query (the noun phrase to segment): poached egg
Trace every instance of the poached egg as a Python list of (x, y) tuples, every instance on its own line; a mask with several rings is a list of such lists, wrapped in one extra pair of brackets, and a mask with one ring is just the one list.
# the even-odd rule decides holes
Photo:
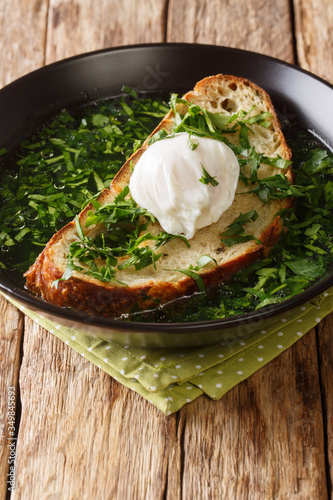
[(192, 238), (196, 231), (217, 221), (233, 202), (239, 178), (239, 163), (233, 151), (225, 144), (212, 138), (191, 136), (191, 141), (196, 149), (190, 149), (188, 141), (190, 136), (186, 133), (179, 133), (172, 137), (157, 141), (148, 147), (137, 163), (132, 174), (129, 186), (132, 198), (141, 207), (146, 209), (153, 214), (165, 231), (171, 234), (184, 236), (188, 239)]

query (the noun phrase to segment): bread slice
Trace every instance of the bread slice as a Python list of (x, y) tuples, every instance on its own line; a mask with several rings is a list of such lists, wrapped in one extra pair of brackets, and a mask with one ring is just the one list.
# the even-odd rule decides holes
[[(282, 224), (278, 212), (291, 206), (291, 198), (275, 199), (263, 204), (254, 192), (236, 196), (231, 206), (217, 222), (199, 230), (190, 241), (190, 249), (179, 239), (174, 239), (162, 247), (163, 256), (156, 262), (156, 268), (152, 265), (139, 270), (131, 266), (117, 272), (116, 280), (103, 282), (82, 272), (74, 271), (71, 277), (54, 285), (54, 281), (62, 277), (66, 267), (69, 245), (79, 239), (74, 220), (54, 235), (36, 261), (25, 274), (27, 288), (51, 303), (101, 317), (117, 317), (131, 312), (134, 308), (149, 309), (199, 291), (195, 279), (176, 270), (192, 267), (205, 254), (214, 259), (198, 272), (207, 288), (228, 281), (235, 272), (263, 258), (278, 240), (282, 229)], [(211, 112), (232, 115), (240, 110), (250, 111), (246, 118), (265, 112), (270, 112), (270, 126), (264, 127), (257, 122), (249, 125), (253, 132), (249, 134), (249, 142), (258, 152), (270, 157), (280, 157), (286, 160), (291, 160), (291, 152), (284, 137), (270, 98), (264, 90), (246, 79), (228, 75), (218, 75), (204, 78), (183, 98)], [(129, 182), (133, 168), (140, 157), (149, 146), (147, 141), (126, 162), (112, 181), (110, 189), (103, 190), (97, 200), (103, 205), (113, 200)], [(221, 242), (221, 235), (240, 214), (244, 214), (255, 209), (260, 217), (246, 225), (246, 232), (255, 236), (261, 243), (254, 240), (239, 243), (229, 247)], [(79, 215), (79, 220), (85, 234), (93, 238), (106, 229), (101, 223), (85, 228), (88, 211), (95, 210), (90, 203)], [(174, 113), (170, 111), (151, 135), (163, 129), (170, 133), (174, 123)], [(282, 172), (279, 168), (263, 164), (258, 171), (258, 177), (264, 178)], [(159, 222), (149, 224), (147, 231), (157, 235), (161, 229)], [(229, 133), (228, 140), (236, 144), (240, 141), (237, 133)], [(239, 181), (237, 192), (242, 193), (251, 189)], [(289, 166), (285, 176), (292, 182), (292, 170)], [(154, 242), (147, 243), (153, 246)]]

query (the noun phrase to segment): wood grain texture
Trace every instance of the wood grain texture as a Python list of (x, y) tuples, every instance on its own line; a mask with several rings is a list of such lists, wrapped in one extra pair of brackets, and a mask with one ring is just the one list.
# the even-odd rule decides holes
[(295, 22), (298, 60), (300, 65), (305, 69), (312, 72), (317, 75), (332, 83), (333, 79), (333, 2), (330, 0), (294, 0)]
[(323, 415), (325, 430), (327, 457), (327, 468), (329, 493), (333, 494), (333, 419), (333, 343), (332, 339), (333, 331), (333, 315), (331, 314), (319, 325), (318, 332), (318, 345), (320, 366), (321, 384), (323, 403)]
[[(156, 408), (133, 392), (126, 389), (60, 341), (27, 318), (23, 361), (20, 374), (22, 413), (17, 455), (18, 482), (15, 497), (38, 499), (44, 498), (75, 499), (108, 498), (117, 499), (147, 498), (162, 499), (167, 476), (168, 463), (177, 452), (175, 445), (175, 432), (174, 419), (166, 419)], [(173, 489), (177, 488), (177, 482), (173, 480)]]
[(13, 80), (31, 71), (40, 67), (44, 64), (46, 27), (48, 4), (48, 0), (1, 0), (0, 21), (0, 52), (1, 56), (0, 73), (0, 88)]
[[(59, 341), (27, 319), (25, 326), (24, 353), (20, 379), (22, 403), (22, 415), (17, 453), (17, 487), (13, 498), (93, 498), (162, 498), (168, 473), (168, 458), (173, 459), (175, 471), (180, 463), (180, 455), (176, 461), (173, 434), (175, 430), (174, 421), (170, 421), (142, 398), (118, 384)], [(99, 2), (97, 10), (95, 2), (83, 0), (79, 2), (50, 2), (47, 26), (46, 63), (76, 54), (109, 46), (150, 41), (158, 42), (164, 40), (165, 2), (135, 2), (135, 9), (133, 2)], [(180, 491), (179, 476), (177, 481), (172, 481), (172, 489)]]
[(80, 53), (116, 46), (137, 43), (164, 42), (166, 0), (123, 0), (119, 2), (107, 0), (83, 0), (72, 1), (50, 0), (47, 35), (46, 52), (46, 62), (48, 63)]
[(313, 353), (316, 349), (316, 338), (313, 330), (294, 346), (226, 395), (222, 400), (212, 404), (205, 398), (200, 398), (182, 410), (184, 426), (184, 465), (182, 489), (183, 498), (263, 499), (326, 499), (325, 459), (321, 409), (320, 388), (317, 367), (313, 359)]
[[(331, 0), (294, 0), (295, 24), (295, 37), (297, 45), (298, 62), (302, 67), (333, 84), (333, 4)], [(320, 324), (318, 330), (318, 345), (321, 379), (321, 386), (323, 401), (323, 410), (327, 455), (327, 472), (328, 494), (333, 495), (333, 388), (332, 384), (333, 378), (333, 344), (332, 340), (333, 328), (333, 313)]]
[[(9, 432), (8, 406), (11, 406), (8, 400), (9, 392), (9, 388), (13, 386), (16, 397), (18, 393), (18, 377), (20, 362), (20, 350), (21, 338), (23, 330), (23, 315), (13, 306), (9, 305), (4, 298), (0, 295), (0, 392), (1, 396), (0, 401), (0, 499), (6, 498), (7, 486), (8, 461), (10, 449), (8, 445), (12, 444), (11, 436)], [(18, 424), (15, 418), (14, 425), (16, 431)], [(16, 400), (13, 405), (16, 407)]]
[(189, 42), (214, 44), (254, 51), (280, 58), (288, 62), (293, 62), (293, 53), (290, 9), (288, 0), (250, 0), (246, 1), (228, 0), (211, 0), (207, 1), (195, 0), (170, 0), (169, 7), (167, 35), (167, 42)]
[[(1, 0), (0, 17), (0, 88), (8, 84), (15, 79), (43, 65), (44, 61), (46, 22), (48, 1), (38, 0)], [(1, 392), (0, 403), (0, 498), (5, 499), (7, 490), (8, 455), (9, 451), (8, 445), (8, 388), (13, 385), (17, 394), (18, 375), (20, 363), (20, 346), (23, 329), (23, 315), (7, 302), (4, 298), (0, 297), (0, 388)], [(6, 118), (2, 116), (2, 120)]]
[[(319, 360), (315, 332), (311, 332), (271, 363), (231, 391), (219, 403), (203, 397), (186, 406), (175, 415), (166, 417), (138, 395), (119, 384), (30, 320), (25, 320), (24, 349), (20, 378), (22, 412), (17, 452), (17, 487), (12, 499), (137, 499), (260, 499), (327, 499), (329, 491), (329, 475), (333, 473), (332, 441), (333, 437), (332, 369), (332, 316), (320, 325), (318, 333)], [(167, 32), (167, 40), (221, 44), (262, 52), (292, 62), (294, 53), (291, 29), (292, 25), (288, 2), (284, 0), (278, 2), (258, 0), (174, 0), (164, 1), (66, 0), (62, 1), (0, 0), (0, 49), (7, 51), (4, 65), (0, 69), (3, 84), (31, 69), (82, 52), (123, 44), (163, 41)], [(10, 351), (11, 366), (0, 370), (1, 384), (10, 378), (10, 369), (17, 374), (19, 362), (18, 342), (6, 341), (22, 331), (22, 316), (3, 301), (3, 334), (1, 325), (0, 340)], [(330, 0), (325, 0), (319, 11), (327, 26), (326, 42), (332, 52), (332, 41), (329, 37), (333, 22), (326, 12)], [(294, 13), (314, 12), (319, 0), (296, 0)], [(297, 24), (297, 43), (314, 33), (309, 17), (309, 23)], [(307, 64), (316, 64), (316, 55), (309, 50)], [(1, 399), (1, 415), (6, 411)], [(0, 467), (8, 461), (3, 455)], [(4, 477), (4, 470), (0, 468), (0, 479)], [(299, 61), (304, 64), (300, 50)]]

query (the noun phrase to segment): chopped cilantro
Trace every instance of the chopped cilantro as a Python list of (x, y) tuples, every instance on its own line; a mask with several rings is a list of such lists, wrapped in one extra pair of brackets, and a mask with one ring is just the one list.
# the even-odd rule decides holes
[[(110, 181), (130, 154), (139, 147), (169, 109), (162, 99), (141, 97), (132, 89), (123, 87), (124, 97), (96, 104), (74, 114), (64, 110), (33, 137), (23, 141), (14, 153), (7, 153), (6, 148), (0, 148), (3, 177), (0, 189), (0, 216), (3, 223), (0, 233), (1, 268), (25, 271), (51, 236), (91, 201), (93, 207), (88, 216), (88, 227), (82, 228), (76, 218), (78, 240), (71, 245), (66, 270), (61, 280), (68, 279), (75, 270), (83, 271), (102, 281), (117, 280), (118, 270), (131, 266), (138, 270), (148, 265), (155, 266), (160, 256), (160, 248), (174, 238), (180, 238), (188, 248), (190, 244), (183, 236), (176, 236), (163, 232), (153, 236), (149, 231), (149, 222), (154, 218), (135, 205), (126, 189), (112, 203), (102, 207), (96, 200), (99, 191), (109, 186)], [(236, 153), (241, 169), (241, 181), (264, 202), (293, 195), (296, 201), (295, 208), (281, 211), (286, 230), (268, 257), (236, 274), (231, 282), (221, 285), (214, 298), (206, 294), (200, 270), (213, 259), (205, 255), (192, 267), (177, 270), (195, 280), (201, 293), (177, 307), (165, 307), (149, 317), (143, 316), (143, 321), (197, 321), (227, 317), (255, 310), (287, 299), (303, 291), (313, 281), (319, 279), (333, 261), (333, 154), (296, 124), (285, 124), (285, 134), (293, 153), (294, 182), (291, 186), (283, 173), (291, 163), (279, 157), (270, 158), (256, 152), (250, 145), (252, 126), (268, 127), (271, 117), (265, 113), (249, 116), (249, 112), (240, 111), (231, 116), (222, 113), (212, 113), (185, 101), (174, 94), (170, 101), (175, 117), (175, 125), (170, 135), (164, 129), (152, 137), (150, 143), (184, 132), (188, 133), (188, 145), (191, 150), (197, 146), (193, 136), (210, 137), (226, 143)], [(220, 237), (225, 245), (256, 238), (246, 233), (246, 223), (256, 218), (256, 211), (251, 211), (238, 217)], [(262, 179), (257, 176), (261, 164), (271, 165), (282, 170), (278, 175)], [(88, 237), (90, 225), (104, 223), (105, 230), (93, 240)], [(239, 144), (235, 145), (227, 139), (230, 134), (239, 134)], [(251, 167), (249, 176), (245, 175), (245, 165)], [(203, 178), (209, 179), (203, 170)]]
[(201, 183), (206, 185), (210, 184), (214, 187), (215, 187), (220, 184), (218, 183), (220, 182), (216, 181), (216, 178), (211, 176), (206, 170), (202, 164), (201, 162), (202, 172), (203, 170), (203, 175), (199, 180)]
[(231, 246), (238, 243), (242, 243), (251, 240), (255, 240), (257, 244), (262, 244), (254, 235), (246, 234), (243, 226), (248, 222), (257, 220), (258, 214), (254, 209), (244, 214), (240, 214), (228, 228), (221, 234), (223, 243), (227, 246)]
[(186, 275), (191, 278), (196, 282), (199, 292), (204, 293), (206, 292), (206, 286), (205, 286), (203, 278), (198, 273), (198, 271), (208, 264), (213, 261), (216, 262), (213, 258), (207, 255), (204, 255), (198, 259), (195, 266), (191, 265), (190, 265), (188, 269), (173, 269), (173, 271), (176, 271)]
[[(114, 200), (103, 205), (96, 200), (92, 201), (93, 209), (88, 211), (85, 227), (86, 229), (95, 224), (102, 224), (105, 229), (99, 236), (93, 239), (85, 235), (84, 230), (81, 226), (78, 217), (74, 218), (79, 241), (69, 244), (68, 263), (63, 276), (54, 283), (57, 287), (59, 282), (70, 278), (74, 270), (90, 275), (103, 282), (117, 280), (117, 270), (122, 270), (132, 266), (138, 271), (150, 265), (156, 268), (156, 263), (163, 253), (157, 253), (156, 249), (175, 238), (180, 238), (189, 248), (190, 244), (184, 236), (171, 235), (162, 231), (156, 236), (152, 235), (147, 229), (148, 221), (155, 221), (154, 217), (146, 210), (139, 207), (129, 195), (129, 189), (127, 185)], [(151, 245), (145, 244), (151, 241)]]

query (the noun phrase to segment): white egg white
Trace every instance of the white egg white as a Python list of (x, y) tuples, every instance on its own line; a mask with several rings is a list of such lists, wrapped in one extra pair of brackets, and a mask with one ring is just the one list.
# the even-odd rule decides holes
[[(188, 142), (189, 137), (187, 133), (180, 133), (172, 137), (157, 141), (148, 147), (139, 160), (134, 169), (129, 185), (131, 194), (136, 203), (152, 213), (166, 232), (175, 235), (184, 235), (187, 239), (191, 239), (196, 231), (217, 221), (233, 202), (239, 178), (239, 163), (233, 151), (225, 144), (212, 138), (191, 136), (191, 141), (198, 145), (194, 150), (190, 149)], [(205, 176), (203, 168), (216, 182), (206, 184), (200, 181)]]

